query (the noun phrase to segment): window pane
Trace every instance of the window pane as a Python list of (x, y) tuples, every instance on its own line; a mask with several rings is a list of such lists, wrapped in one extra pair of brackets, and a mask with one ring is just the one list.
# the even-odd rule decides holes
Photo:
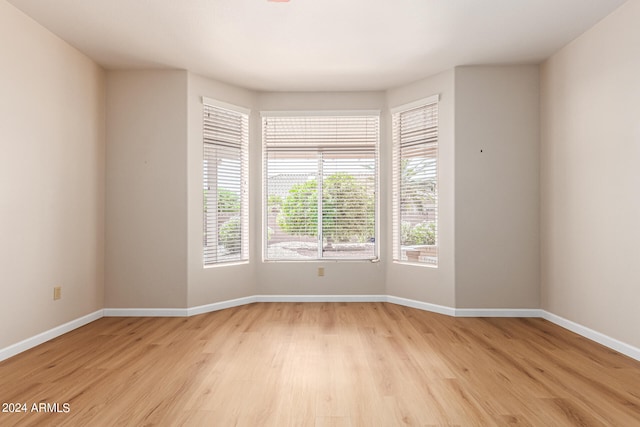
[(268, 158), (267, 193), (267, 258), (272, 260), (295, 259), (316, 259), (318, 254), (317, 221), (318, 204), (317, 193), (317, 167), (318, 163), (315, 154), (271, 153)]
[(438, 259), (438, 174), (438, 147), (437, 102), (393, 114), (394, 172), (393, 184), (394, 200), (393, 206), (394, 238), (394, 260), (437, 265)]
[(300, 117), (269, 117), (264, 119), (265, 185), (266, 260), (342, 259), (374, 259), (377, 255), (375, 234), (376, 224), (378, 116), (361, 116), (320, 117), (304, 116)]
[(323, 199), (322, 204), (323, 256), (330, 258), (375, 258), (375, 201), (376, 164), (374, 155), (364, 156), (360, 154), (344, 154), (340, 156), (327, 156), (323, 158)]
[(204, 204), (203, 216), (204, 220), (203, 251), (205, 265), (248, 259), (248, 216), (247, 179), (248, 157), (248, 115), (204, 104), (204, 156), (203, 160)]

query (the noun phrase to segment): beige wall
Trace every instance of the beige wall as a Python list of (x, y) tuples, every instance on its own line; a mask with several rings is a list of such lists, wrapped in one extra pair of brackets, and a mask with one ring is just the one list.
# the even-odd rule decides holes
[(542, 108), (542, 141), (541, 156), (542, 284), (543, 306), (548, 311), (640, 348), (640, 262), (640, 24), (640, 2), (630, 1), (545, 62), (541, 70)]
[[(259, 114), (255, 109), (255, 93), (247, 90), (224, 84), (189, 73), (188, 82), (188, 194), (188, 303), (191, 307), (248, 296), (256, 294), (255, 266), (259, 259), (258, 253), (255, 249), (260, 235), (258, 222), (260, 209), (260, 200), (259, 196), (261, 167), (258, 148), (261, 140), (260, 129), (254, 125), (259, 122)], [(250, 202), (250, 243), (252, 247), (250, 253), (250, 263), (209, 267), (203, 267), (203, 194), (202, 190), (203, 138), (203, 119), (202, 100), (203, 96), (251, 110), (250, 119), (250, 195), (254, 196)]]
[[(257, 264), (257, 290), (258, 294), (313, 295), (373, 295), (385, 293), (385, 263), (373, 263), (366, 261), (332, 262), (328, 261), (306, 262), (262, 262), (262, 246), (260, 240), (262, 224), (258, 221), (259, 229), (255, 237), (256, 251), (254, 257)], [(384, 103), (384, 92), (341, 92), (337, 93), (258, 93), (257, 107), (260, 111), (329, 110), (379, 110), (383, 113)], [(254, 180), (257, 190), (253, 192), (254, 214), (261, 218), (261, 176)], [(254, 133), (254, 148), (261, 149), (260, 121)], [(385, 207), (386, 189), (381, 179), (381, 207)], [(381, 120), (381, 148), (389, 142), (384, 137), (384, 120)], [(383, 214), (381, 221), (381, 235), (386, 236), (385, 219)], [(325, 277), (318, 277), (316, 269), (321, 266), (325, 268)], [(256, 150), (259, 160), (262, 152)], [(382, 248), (386, 244), (383, 239), (381, 243)]]
[(539, 78), (537, 66), (474, 66), (455, 68), (455, 250), (456, 308), (539, 308)]
[[(0, 288), (0, 349), (103, 308), (104, 188), (105, 156), (104, 133), (104, 73), (96, 64), (4, 1), (0, 0)], [(52, 300), (54, 286), (62, 286), (62, 300)]]
[[(543, 64), (539, 81), (537, 67), (461, 67), (386, 92), (340, 93), (258, 93), (212, 81), (184, 71), (105, 71), (9, 4), (0, 0), (0, 145), (0, 219), (1, 323), (0, 348), (105, 307), (124, 308), (190, 307), (257, 294), (385, 294), (460, 308), (542, 308), (640, 348), (640, 315), (635, 308), (640, 297), (639, 243), (640, 133), (640, 54), (640, 2), (629, 2)], [(260, 110), (299, 110), (381, 109), (380, 263), (356, 262), (262, 263)], [(436, 269), (391, 262), (390, 137), (388, 109), (435, 94), (440, 93), (440, 266)], [(201, 241), (202, 167), (201, 95), (251, 109), (251, 263), (203, 269)], [(63, 300), (52, 301), (52, 287), (63, 286)], [(325, 278), (315, 275), (318, 266), (325, 267)]]
[[(452, 70), (414, 83), (387, 91), (387, 107), (392, 108), (440, 93), (439, 114), (439, 212), (438, 216), (439, 242), (439, 264), (437, 268), (396, 263), (392, 262), (392, 230), (390, 225), (386, 231), (385, 257), (387, 266), (386, 277), (386, 293), (393, 296), (411, 299), (451, 307), (455, 306), (454, 233), (454, 82), (454, 74)], [(391, 187), (391, 128), (385, 132), (387, 143), (384, 148), (385, 161), (381, 179), (386, 182), (387, 189)], [(382, 206), (389, 223), (391, 219), (390, 202)], [(387, 196), (386, 200), (390, 201), (391, 197)]]
[(187, 305), (187, 71), (109, 71), (107, 77), (106, 267), (105, 304), (107, 308), (181, 308)]

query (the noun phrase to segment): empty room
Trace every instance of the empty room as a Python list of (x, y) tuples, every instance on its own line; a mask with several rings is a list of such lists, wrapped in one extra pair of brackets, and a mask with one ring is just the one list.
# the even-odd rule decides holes
[(0, 425), (5, 426), (570, 426), (640, 426), (640, 0), (343, 0), (116, 0), (0, 0)]

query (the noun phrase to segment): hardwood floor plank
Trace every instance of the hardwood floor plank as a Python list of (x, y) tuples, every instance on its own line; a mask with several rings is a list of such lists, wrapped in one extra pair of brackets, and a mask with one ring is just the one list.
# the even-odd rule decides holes
[(213, 425), (266, 426), (393, 426), (397, 425), (446, 426), (568, 426), (583, 425), (640, 426), (640, 363), (541, 319), (475, 318), (454, 318), (387, 303), (258, 303), (186, 318), (104, 318), (0, 363), (0, 402), (29, 404), (69, 403), (69, 413), (0, 413), (0, 426), (104, 426), (123, 425), (192, 426)]

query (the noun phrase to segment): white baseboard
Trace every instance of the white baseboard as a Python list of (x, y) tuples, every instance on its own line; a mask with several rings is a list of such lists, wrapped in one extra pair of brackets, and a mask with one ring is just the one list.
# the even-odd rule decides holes
[(13, 356), (37, 346), (45, 342), (85, 325), (103, 317), (103, 310), (99, 310), (71, 321), (41, 333), (0, 350), (0, 361), (7, 359)]
[(386, 302), (388, 297), (385, 295), (256, 295), (256, 302)]
[(542, 310), (538, 309), (455, 309), (455, 317), (509, 317), (513, 318), (528, 317), (532, 317), (536, 318), (542, 316)]
[(104, 308), (104, 317), (184, 317), (188, 316), (188, 308)]
[(157, 309), (145, 308), (108, 308), (104, 309), (104, 317), (186, 317), (220, 310), (233, 307), (249, 304), (256, 302), (387, 302), (387, 296), (383, 295), (256, 295), (247, 297), (213, 303), (189, 308), (161, 308)]
[(157, 309), (109, 308), (97, 311), (44, 332), (0, 350), (0, 361), (13, 356), (103, 317), (187, 317), (258, 302), (387, 302), (431, 312), (456, 317), (532, 317), (543, 318), (555, 324), (614, 350), (640, 361), (640, 349), (596, 331), (541, 309), (461, 309), (388, 295), (256, 295), (188, 308), (161, 308)]
[(420, 301), (409, 299), (393, 296), (387, 296), (386, 302), (395, 304), (432, 312), (445, 315), (452, 316), (456, 316), (456, 310), (451, 307), (428, 303)]
[(543, 318), (557, 325), (632, 358), (636, 360), (640, 361), (640, 349), (610, 337), (606, 335), (541, 309), (460, 309), (392, 296), (387, 296), (387, 301), (392, 303), (437, 313), (457, 317), (524, 317)]
[(636, 360), (640, 361), (640, 348), (635, 347), (626, 343), (620, 341), (601, 333), (579, 324), (549, 312), (542, 310), (542, 314), (541, 317), (555, 324), (589, 339), (630, 357)]
[(460, 309), (439, 305), (403, 298), (392, 296), (387, 296), (387, 302), (419, 309), (455, 317), (541, 317), (543, 311), (539, 309), (503, 309), (499, 308), (493, 309)]
[(192, 316), (225, 309), (249, 304), (256, 302), (256, 296), (249, 296), (251, 297), (246, 297), (230, 300), (208, 304), (189, 308), (188, 311), (187, 316)]

